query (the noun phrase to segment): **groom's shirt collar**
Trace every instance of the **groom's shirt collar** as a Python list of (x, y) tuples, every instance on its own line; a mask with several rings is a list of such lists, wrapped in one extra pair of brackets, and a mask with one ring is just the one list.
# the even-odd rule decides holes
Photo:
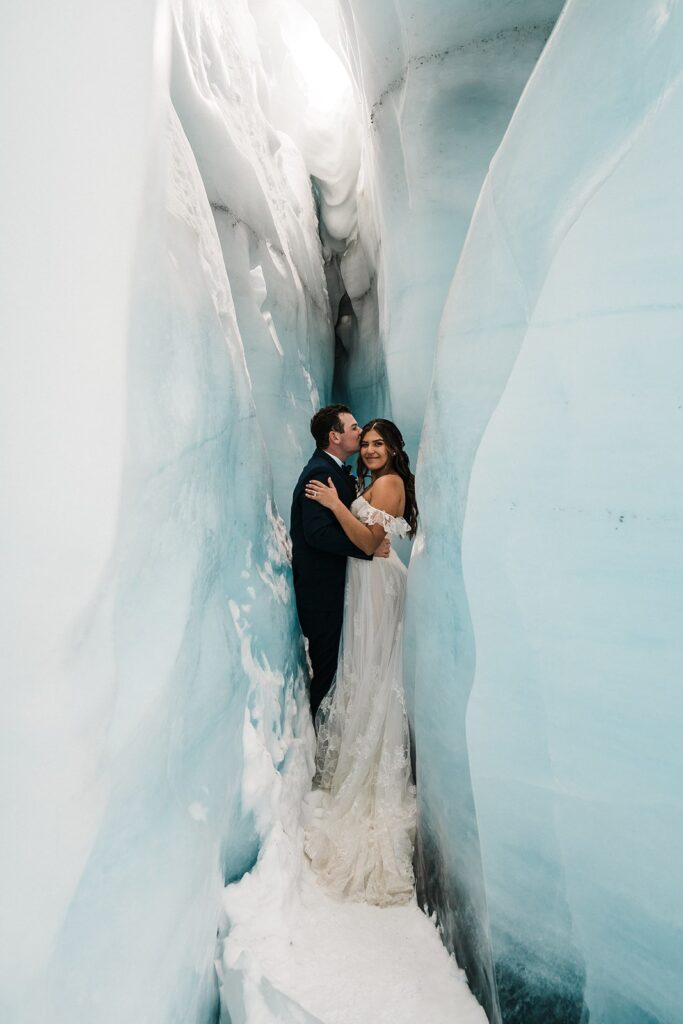
[(339, 467), (342, 468), (344, 464), (342, 462), (337, 456), (327, 451), (324, 451), (324, 455), (325, 454), (336, 462)]

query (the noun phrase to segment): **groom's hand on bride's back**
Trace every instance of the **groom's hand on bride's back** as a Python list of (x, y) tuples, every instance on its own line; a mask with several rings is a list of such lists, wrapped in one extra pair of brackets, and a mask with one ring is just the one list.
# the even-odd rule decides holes
[(391, 551), (391, 546), (389, 538), (386, 535), (374, 553), (374, 557), (387, 558)]

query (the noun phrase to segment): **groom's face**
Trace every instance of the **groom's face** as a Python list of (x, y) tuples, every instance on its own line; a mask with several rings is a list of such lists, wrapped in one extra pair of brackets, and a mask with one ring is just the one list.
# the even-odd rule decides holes
[(340, 457), (344, 460), (357, 452), (359, 448), (360, 434), (360, 427), (351, 413), (341, 413), (339, 417), (343, 427), (343, 433), (335, 432), (334, 438), (338, 443), (340, 450)]

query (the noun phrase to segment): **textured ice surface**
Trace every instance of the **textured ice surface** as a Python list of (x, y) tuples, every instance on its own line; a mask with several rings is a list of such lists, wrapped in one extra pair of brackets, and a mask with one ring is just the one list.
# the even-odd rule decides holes
[[(96, 13), (80, 2), (58, 16), (46, 5), (13, 10), (3, 32), (3, 168), (3, 335), (2, 406), (3, 461), (2, 532), (3, 780), (2, 919), (0, 1017), (13, 1021), (199, 1020), (212, 1014), (219, 998), (213, 963), (223, 883), (251, 866), (272, 810), (268, 792), (244, 807), (242, 738), (245, 715), (268, 741), (276, 766), (301, 728), (296, 708), (305, 706), (300, 639), (293, 606), (284, 531), (273, 496), (286, 493), (310, 444), (307, 419), (332, 384), (332, 336), (314, 200), (302, 151), (278, 127), (269, 96), (299, 102), (293, 85), (272, 80), (257, 17), (245, 5), (177, 4), (170, 17), (152, 4)], [(355, 170), (352, 158), (341, 183), (317, 165), (320, 194), (352, 223), (356, 206), (343, 197)], [(292, 3), (294, 40), (305, 15)]]
[(352, 353), (351, 381), (354, 404), (385, 402), (385, 413), (391, 411), (401, 426), (413, 459), (416, 454), (431, 377), (439, 321), (470, 219), (489, 162), (507, 126), (517, 100), (561, 8), (561, 0), (515, 0), (511, 2), (394, 0), (339, 0), (348, 40), (350, 62), (365, 111), (360, 211), (361, 242), (369, 254), (379, 311), (378, 329), (385, 357), (388, 388), (366, 397), (368, 383), (382, 380), (367, 356), (378, 339), (363, 337), (363, 345)]
[[(683, 43), (681, 5), (631, 2), (620, 5), (618, 28), (611, 9), (600, 3), (570, 2), (527, 87), (483, 189), (443, 316), (419, 470), (425, 538), (412, 563), (409, 589), (416, 660), (416, 743), (430, 752), (419, 768), (428, 838), (467, 891), (479, 886), (479, 867), (464, 856), (460, 841), (475, 819), (478, 827), (498, 989), (505, 1022), (597, 1020), (614, 1024), (666, 1023), (680, 1018), (683, 945), (681, 746), (682, 483), (680, 446), (681, 214), (680, 191)], [(441, 910), (455, 923), (462, 911), (444, 896)], [(437, 572), (445, 601), (432, 600)], [(468, 751), (476, 815), (468, 792)], [(446, 799), (443, 780), (458, 779)]]
[(197, 160), (214, 214), (230, 282), (260, 426), (271, 455), (277, 507), (288, 509), (292, 484), (311, 449), (308, 423), (313, 410), (328, 399), (333, 377), (334, 339), (311, 183), (313, 175), (328, 231), (344, 237), (354, 231), (356, 218), (356, 181), (359, 165), (359, 125), (352, 84), (339, 58), (325, 42), (310, 14), (295, 0), (274, 0), (250, 4), (243, 0), (227, 5), (206, 1), (176, 3), (173, 18), (172, 98)]

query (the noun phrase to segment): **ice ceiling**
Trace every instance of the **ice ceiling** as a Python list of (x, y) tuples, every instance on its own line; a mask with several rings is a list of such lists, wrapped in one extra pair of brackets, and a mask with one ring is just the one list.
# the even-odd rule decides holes
[(414, 728), (420, 803), (420, 901), (435, 911), (492, 1024), (674, 1024), (683, 1002), (682, 638), (683, 584), (681, 428), (683, 11), (677, 0), (567, 0), (380, 0), (180, 0), (99, 6), (14, 5), (2, 37), (2, 441), (2, 826), (0, 1016), (11, 1022), (227, 1021), (231, 996), (215, 980), (216, 934), (228, 933), (222, 888), (250, 868), (282, 820), (283, 786), (305, 784), (310, 749), (301, 645), (292, 601), (285, 530), (291, 486), (308, 451), (310, 411), (331, 398), (348, 400), (360, 420), (384, 413), (400, 423), (416, 461), (423, 530), (411, 558), (405, 659)]

